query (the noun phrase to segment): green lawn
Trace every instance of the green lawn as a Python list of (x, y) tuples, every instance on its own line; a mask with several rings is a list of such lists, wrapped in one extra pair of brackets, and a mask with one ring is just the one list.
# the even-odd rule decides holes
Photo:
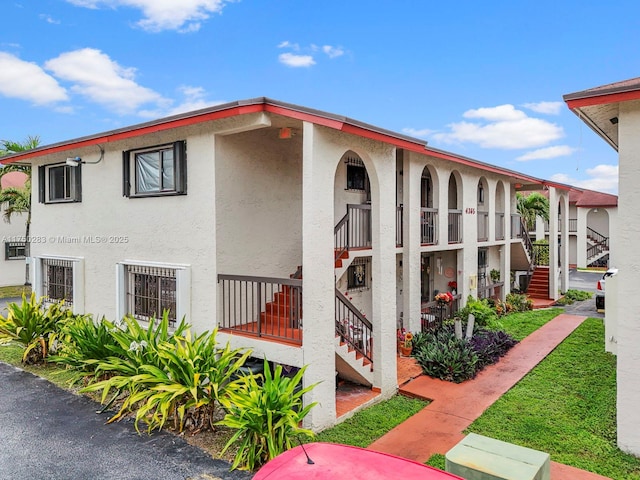
[(17, 286), (12, 286), (0, 287), (0, 298), (21, 297), (24, 293), (29, 296), (31, 292), (31, 287), (27, 286), (19, 285)]
[(379, 403), (359, 412), (342, 423), (318, 434), (314, 441), (338, 443), (362, 447), (366, 447), (395, 427), (425, 407), (429, 402), (396, 395), (389, 400)]
[(71, 372), (62, 367), (60, 367), (55, 364), (33, 365), (23, 365), (21, 362), (23, 351), (23, 347), (17, 344), (11, 343), (12, 344), (0, 345), (0, 361), (17, 366), (24, 370), (46, 379), (62, 388), (73, 391), (77, 389), (70, 388), (69, 384), (72, 378)]
[(640, 479), (640, 459), (623, 453), (616, 447), (616, 357), (604, 352), (604, 327), (601, 319), (588, 319), (512, 389), (503, 396), (469, 427), (468, 431), (550, 453), (552, 460), (603, 475), (618, 480)]
[(517, 340), (521, 340), (563, 312), (564, 310), (560, 308), (550, 308), (509, 314), (509, 315), (500, 319), (502, 325), (504, 330)]

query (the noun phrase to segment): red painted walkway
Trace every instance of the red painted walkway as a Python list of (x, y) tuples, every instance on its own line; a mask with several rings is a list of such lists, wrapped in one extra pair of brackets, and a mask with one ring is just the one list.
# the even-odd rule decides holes
[[(372, 444), (368, 448), (401, 456), (424, 463), (435, 453), (445, 454), (449, 450), (466, 435), (462, 432), (492, 404), (522, 378), (572, 332), (579, 326), (586, 317), (565, 314), (561, 314), (527, 337), (514, 347), (498, 363), (486, 368), (474, 379), (459, 384), (438, 380), (425, 376), (420, 376), (400, 388), (402, 394), (432, 400), (430, 404), (421, 411), (395, 428)], [(564, 465), (552, 462), (551, 480), (603, 480), (605, 477)]]

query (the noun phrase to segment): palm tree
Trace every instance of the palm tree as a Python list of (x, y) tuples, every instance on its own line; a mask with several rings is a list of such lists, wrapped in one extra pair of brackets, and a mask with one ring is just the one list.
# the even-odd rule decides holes
[[(0, 168), (0, 183), (3, 176), (12, 172), (19, 172), (24, 173), (27, 177), (24, 187), (11, 187), (4, 189), (0, 189), (0, 207), (4, 207), (4, 212), (3, 216), (5, 221), (10, 223), (11, 219), (14, 214), (19, 214), (26, 213), (25, 250), (25, 255), (29, 257), (30, 251), (30, 245), (29, 241), (30, 235), (31, 211), (31, 166), (22, 164), (10, 164)], [(39, 136), (28, 136), (26, 140), (22, 142), (16, 142), (5, 140), (0, 140), (0, 157), (10, 154), (33, 149), (39, 146), (40, 142)], [(25, 264), (25, 284), (29, 284), (29, 266)]]
[(516, 195), (517, 201), (517, 210), (521, 217), (526, 227), (529, 232), (535, 229), (535, 225), (536, 217), (541, 217), (544, 221), (549, 221), (549, 201), (545, 196), (537, 192), (535, 192), (525, 195), (518, 192)]

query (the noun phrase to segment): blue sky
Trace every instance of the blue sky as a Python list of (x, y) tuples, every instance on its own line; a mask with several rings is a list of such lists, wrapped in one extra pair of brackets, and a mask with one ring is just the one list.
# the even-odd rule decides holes
[(0, 139), (22, 141), (29, 135), (40, 135), (42, 145), (75, 138), (223, 102), (263, 96), (339, 114), (427, 140), (431, 146), (532, 175), (606, 192), (617, 193), (617, 154), (574, 115), (561, 100), (563, 94), (640, 76), (640, 4), (636, 1), (448, 1), (333, 1), (312, 2), (288, 0), (3, 0), (0, 11), (4, 20), (0, 36)]

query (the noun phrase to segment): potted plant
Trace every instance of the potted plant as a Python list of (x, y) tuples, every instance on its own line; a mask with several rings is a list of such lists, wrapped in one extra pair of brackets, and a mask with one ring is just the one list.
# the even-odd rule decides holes
[(453, 300), (453, 296), (451, 292), (444, 292), (436, 295), (434, 298), (437, 303), (442, 306), (451, 303)]
[(407, 357), (411, 355), (412, 351), (412, 346), (413, 334), (410, 332), (406, 332), (404, 328), (398, 330), (398, 342), (400, 350), (401, 355)]
[(500, 278), (500, 271), (496, 269), (492, 269), (490, 272), (490, 276), (492, 283), (496, 283), (499, 282)]

